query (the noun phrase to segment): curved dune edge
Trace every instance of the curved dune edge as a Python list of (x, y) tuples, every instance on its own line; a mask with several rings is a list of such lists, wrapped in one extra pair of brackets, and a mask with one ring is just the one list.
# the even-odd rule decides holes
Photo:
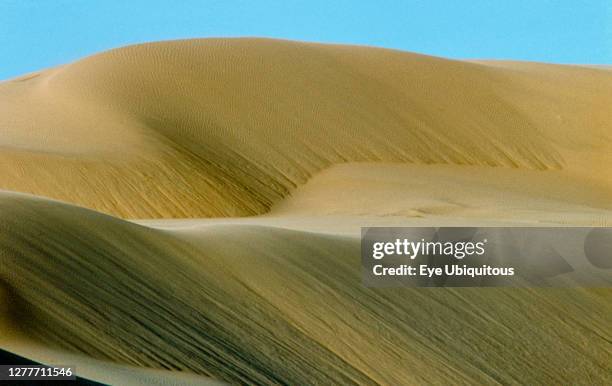
[[(26, 337), (19, 337), (19, 340), (14, 339), (7, 342), (6, 339), (2, 339), (2, 347), (8, 347), (10, 351), (0, 350), (0, 361), (4, 364), (33, 365), (43, 364), (45, 365), (70, 366), (77, 375), (77, 384), (84, 384), (92, 386), (114, 385), (159, 386), (169, 385), (184, 386), (200, 385), (205, 386), (220, 386), (224, 383), (188, 373), (181, 373), (152, 369), (137, 368), (119, 364), (86, 358), (81, 355), (48, 348)], [(35, 356), (37, 360), (16, 355), (11, 351), (15, 350), (24, 353), (30, 353)]]
[(366, 289), (360, 284), (359, 243), (356, 238), (300, 232), (257, 226), (210, 226), (188, 231), (151, 229), (74, 206), (19, 194), (3, 193), (0, 198), (0, 277), (19, 298), (16, 315), (26, 334), (50, 345), (123, 364), (186, 371), (236, 383), (265, 384), (277, 383), (374, 384), (485, 384), (518, 382), (532, 384), (606, 384), (610, 382), (609, 344), (612, 337), (610, 290), (580, 289)]
[[(0, 83), (0, 188), (55, 198), (95, 210), (21, 194), (0, 192), (0, 345), (39, 360), (57, 356), (81, 362), (93, 376), (111, 372), (126, 376), (114, 384), (215, 382), (259, 384), (611, 384), (611, 289), (368, 289), (361, 286), (357, 225), (530, 225), (539, 224), (609, 226), (612, 222), (612, 174), (606, 166), (611, 163), (612, 73), (607, 69), (514, 62), (462, 62), (391, 50), (258, 39), (205, 39), (138, 45), (105, 52), (74, 63)], [(116, 217), (161, 219), (130, 222)]]
[(191, 373), (164, 370), (132, 366), (88, 357), (82, 354), (51, 347), (24, 334), (21, 334), (8, 339), (0, 335), (0, 346), (13, 353), (17, 352), (27, 356), (39, 363), (47, 365), (64, 365), (68, 364), (76, 368), (77, 376), (107, 385), (157, 386), (175, 385), (180, 386), (217, 386), (226, 385), (227, 383)]
[(457, 225), (483, 223), (494, 221), (508, 225), (529, 224), (560, 224), (572, 226), (612, 226), (612, 188), (598, 181), (558, 171), (548, 171), (492, 168), (479, 166), (435, 165), (379, 163), (349, 163), (333, 166), (315, 175), (303, 185), (295, 189), (290, 196), (274, 205), (269, 215), (256, 217), (258, 223), (264, 217), (274, 217), (282, 219), (332, 216), (336, 218), (354, 216), (353, 227), (366, 226), (366, 217), (397, 218), (396, 222), (418, 226), (427, 222), (437, 226), (447, 224), (449, 220), (455, 220)]
[(315, 174), (335, 164), (350, 162), (397, 162), (421, 165), (471, 165), (525, 170), (562, 171), (611, 186), (612, 174), (600, 165), (611, 162), (612, 142), (607, 128), (612, 120), (612, 75), (610, 71), (588, 67), (496, 62), (484, 63), (464, 62), (377, 48), (316, 44), (264, 39), (205, 39), (144, 44), (109, 51), (62, 66), (0, 84), (0, 188), (55, 198), (125, 218), (169, 218), (242, 216), (263, 214)]

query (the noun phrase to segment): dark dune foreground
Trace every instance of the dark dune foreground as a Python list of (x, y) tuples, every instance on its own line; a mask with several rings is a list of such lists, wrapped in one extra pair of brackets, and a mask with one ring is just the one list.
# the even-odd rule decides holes
[(0, 83), (0, 348), (43, 363), (62, 361), (77, 365), (85, 378), (116, 384), (321, 384), (563, 384), (606, 385), (612, 383), (612, 291), (607, 288), (559, 288), (367, 289), (360, 282), (359, 233), (361, 226), (527, 225), (609, 226), (612, 222), (612, 72), (602, 68), (506, 62), (462, 62), (390, 50), (257, 39), (207, 39), (146, 44), (109, 51), (70, 64)]
[[(6, 351), (0, 349), (0, 363), (5, 364), (16, 365), (20, 366), (27, 365), (42, 365), (42, 364), (16, 355)], [(103, 386), (103, 384), (77, 377), (74, 381), (70, 381), (71, 384), (75, 386)]]
[(360, 286), (359, 239), (255, 226), (212, 226), (202, 230), (197, 237), (188, 232), (155, 230), (68, 205), (5, 192), (0, 203), (1, 278), (18, 294), (18, 321), (30, 333), (51, 344), (92, 356), (132, 365), (188, 371), (236, 383), (257, 384), (557, 384), (605, 384), (611, 381), (610, 339), (612, 307), (608, 290), (582, 289), (368, 289)]

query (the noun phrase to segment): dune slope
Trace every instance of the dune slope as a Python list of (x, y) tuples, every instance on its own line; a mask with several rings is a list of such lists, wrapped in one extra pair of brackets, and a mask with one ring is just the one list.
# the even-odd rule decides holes
[(13, 290), (14, 316), (21, 329), (51, 345), (124, 364), (187, 371), (235, 383), (260, 384), (517, 384), (605, 384), (610, 382), (610, 333), (612, 326), (609, 290), (567, 289), (369, 289), (360, 285), (359, 239), (256, 226), (211, 226), (189, 231), (160, 231), (73, 206), (17, 194), (2, 193), (0, 203), (0, 279)]
[(559, 170), (610, 186), (612, 179), (609, 168), (600, 168), (611, 161), (612, 139), (608, 129), (612, 116), (612, 72), (597, 68), (517, 63), (462, 62), (378, 48), (326, 45), (262, 39), (204, 39), (155, 43), (115, 49), (79, 61), (0, 84), (0, 188), (48, 196), (123, 217), (140, 218), (237, 216), (261, 214), (317, 172), (339, 162), (382, 161), (422, 164), (476, 165), (537, 170)]
[(63, 357), (84, 369), (88, 378), (120, 384), (306, 384), (563, 384), (612, 385), (612, 294), (610, 288), (404, 288), (368, 289), (360, 283), (359, 226), (536, 225), (610, 226), (612, 219), (612, 70), (601, 68), (530, 63), (458, 61), (384, 49), (259, 39), (205, 39), (144, 44), (111, 50), (75, 62), (0, 83), (0, 347), (41, 362)]

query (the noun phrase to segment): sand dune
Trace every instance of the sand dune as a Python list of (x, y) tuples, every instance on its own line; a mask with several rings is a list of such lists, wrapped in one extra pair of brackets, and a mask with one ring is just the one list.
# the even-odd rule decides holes
[(497, 168), (476, 166), (395, 164), (379, 163), (349, 163), (333, 166), (316, 175), (305, 184), (292, 192), (291, 196), (273, 206), (271, 214), (277, 216), (342, 216), (351, 215), (393, 217), (442, 221), (450, 217), (461, 218), (473, 224), (487, 220), (514, 222), (609, 226), (612, 222), (612, 191), (607, 185), (579, 176), (573, 176), (558, 170), (550, 171), (511, 169), (501, 171)]
[[(612, 384), (612, 306), (610, 289), (554, 288), (369, 289), (361, 285), (358, 235), (361, 226), (611, 225), (612, 219), (612, 109), (612, 72), (602, 68), (509, 62), (456, 61), (384, 49), (257, 39), (207, 39), (146, 44), (118, 49), (0, 83), (0, 347), (41, 362), (70, 361), (90, 379), (122, 384), (210, 384), (221, 382), (248, 384)], [(611, 280), (606, 270), (600, 280)]]
[(612, 98), (612, 75), (609, 71), (584, 67), (513, 63), (474, 63), (455, 61), (384, 49), (313, 44), (261, 39), (208, 39), (147, 44), (118, 49), (0, 84), (0, 188), (57, 198), (118, 216), (134, 218), (209, 217), (261, 214), (317, 172), (332, 165), (350, 161), (383, 161), (419, 164), (479, 165), (538, 170), (559, 170), (588, 177), (610, 186), (612, 174), (600, 165), (611, 162), (610, 105)]
[(468, 289), (458, 290), (370, 289), (360, 286), (359, 239), (256, 226), (208, 226), (195, 231), (164, 231), (147, 228), (76, 207), (26, 196), (4, 193), (0, 201), (2, 266), (1, 277), (18, 294), (16, 310), (22, 329), (51, 345), (124, 364), (187, 371), (232, 382), (255, 384), (404, 384), (435, 383), (444, 384), (507, 383), (552, 384), (589, 379), (591, 384), (604, 384), (610, 380), (609, 343), (605, 337), (610, 329), (608, 291), (577, 289)]

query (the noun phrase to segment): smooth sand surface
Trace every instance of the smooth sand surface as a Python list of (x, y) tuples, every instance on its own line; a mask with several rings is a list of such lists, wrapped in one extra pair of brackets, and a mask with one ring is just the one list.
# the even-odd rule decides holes
[(76, 62), (0, 84), (0, 188), (56, 198), (119, 216), (133, 218), (169, 218), (260, 215), (318, 172), (337, 163), (374, 161), (405, 162), (418, 165), (433, 164), (498, 166), (502, 169), (557, 170), (610, 187), (612, 174), (605, 166), (611, 162), (612, 74), (606, 70), (583, 67), (519, 63), (469, 63), (377, 48), (326, 45), (261, 39), (210, 39), (156, 43), (127, 47), (95, 55)]
[(383, 49), (256, 39), (210, 39), (156, 43), (122, 48), (0, 84), (0, 202), (0, 347), (41, 362), (71, 361), (90, 379), (123, 384), (184, 384), (224, 382), (251, 384), (612, 384), (612, 292), (608, 289), (560, 288), (367, 289), (361, 285), (358, 235), (361, 226), (444, 225), (609, 226), (612, 221), (612, 72), (598, 68), (507, 62), (463, 62)]

